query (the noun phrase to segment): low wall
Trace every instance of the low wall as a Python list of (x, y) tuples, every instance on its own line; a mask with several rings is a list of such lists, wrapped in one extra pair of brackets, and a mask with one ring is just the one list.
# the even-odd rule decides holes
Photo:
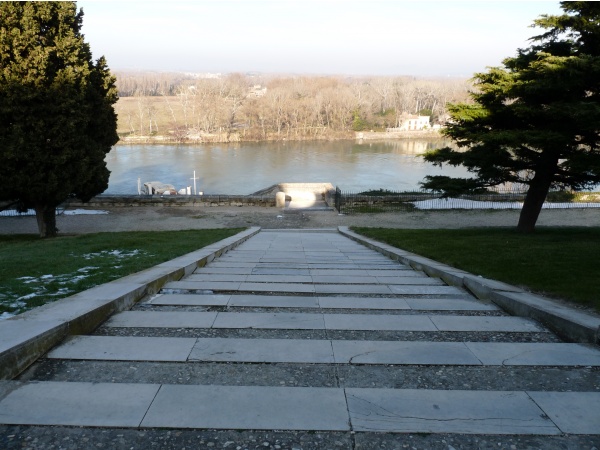
[(330, 200), (335, 193), (335, 187), (330, 183), (278, 183), (249, 195), (115, 195), (107, 194), (94, 197), (88, 202), (84, 203), (77, 199), (70, 199), (63, 203), (63, 207), (107, 207), (116, 206), (129, 207), (146, 206), (201, 207), (234, 206), (245, 206), (276, 207), (276, 192), (283, 192), (287, 193), (310, 192), (323, 199), (329, 204), (333, 204)]
[(106, 195), (101, 195), (93, 198), (88, 202), (84, 203), (76, 199), (71, 199), (65, 202), (62, 206), (69, 207), (114, 207), (118, 206), (125, 207), (161, 206), (170, 207), (206, 207), (229, 206), (248, 206), (275, 207), (275, 195), (269, 196), (204, 195), (200, 196), (189, 195), (175, 195), (171, 196), (149, 195), (132, 195), (128, 196)]

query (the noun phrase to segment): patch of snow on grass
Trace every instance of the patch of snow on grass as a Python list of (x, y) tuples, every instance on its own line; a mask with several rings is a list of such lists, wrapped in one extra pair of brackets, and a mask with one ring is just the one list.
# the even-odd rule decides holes
[[(39, 294), (38, 292), (34, 292), (20, 297), (17, 299), (18, 301), (27, 300), (38, 296)], [(17, 307), (17, 303), (13, 303), (9, 306), (16, 307)], [(26, 303), (22, 303), (23, 307), (25, 304)]]
[(84, 254), (80, 256), (87, 260), (98, 257), (105, 257), (109, 256), (119, 259), (127, 258), (136, 256), (145, 253), (138, 249), (129, 251), (119, 250), (106, 250), (99, 252)]
[[(76, 291), (67, 286), (75, 284), (89, 277), (96, 271), (101, 270), (100, 267), (90, 265), (82, 267), (71, 273), (57, 275), (51, 274), (45, 274), (38, 277), (24, 276), (16, 279), (26, 285), (31, 292), (25, 295), (19, 296), (17, 294), (5, 292), (0, 294), (0, 305), (12, 311), (4, 312), (0, 318), (8, 318), (25, 311), (29, 307), (25, 301), (40, 297), (46, 298), (50, 301), (51, 298), (64, 297)], [(140, 255), (146, 255), (147, 253), (139, 249), (131, 250), (121, 250), (115, 249), (81, 255), (70, 255), (76, 257), (82, 257), (87, 260), (95, 258), (110, 258), (109, 260), (121, 261), (127, 258), (136, 257)], [(53, 283), (53, 291), (48, 290), (49, 283)], [(115, 264), (111, 266), (116, 268), (121, 266)], [(113, 278), (120, 278), (118, 274)], [(59, 285), (64, 287), (57, 287)]]
[[(62, 211), (62, 215), (94, 215), (109, 214), (109, 212), (104, 210), (95, 210), (77, 209), (72, 210), (66, 210)], [(26, 211), (21, 213), (17, 213), (13, 210), (8, 210), (0, 211), (0, 216), (6, 216), (4, 217), (13, 216), (35, 216), (35, 209), (29, 209)]]
[(90, 210), (80, 209), (77, 209), (73, 210), (65, 210), (62, 215), (100, 215), (109, 214), (109, 212), (104, 210)]

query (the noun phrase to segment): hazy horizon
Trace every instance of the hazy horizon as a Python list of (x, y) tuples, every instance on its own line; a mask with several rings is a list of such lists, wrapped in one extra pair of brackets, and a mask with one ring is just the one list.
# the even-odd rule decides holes
[(139, 1), (86, 0), (76, 2), (84, 10), (83, 31), (95, 58), (104, 55), (112, 71), (140, 71), (210, 73), (253, 72), (268, 74), (373, 76), (468, 77), (491, 66), (499, 66), (504, 58), (515, 55), (517, 50), (528, 45), (527, 39), (541, 32), (529, 26), (541, 15), (562, 13), (558, 2), (538, 1), (421, 1), (417, 2), (378, 0), (368, 2), (332, 0), (269, 0)]

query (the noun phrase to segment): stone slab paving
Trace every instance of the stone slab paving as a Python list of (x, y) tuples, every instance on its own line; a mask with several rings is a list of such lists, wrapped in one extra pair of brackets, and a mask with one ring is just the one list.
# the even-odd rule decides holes
[[(251, 270), (251, 274), (256, 275), (311, 275), (311, 269), (305, 268), (290, 268), (264, 267), (256, 267)], [(209, 273), (211, 272), (200, 271), (196, 271), (196, 273)]]
[(348, 269), (334, 269), (330, 268), (316, 269), (317, 268), (307, 269), (310, 275), (315, 276), (353, 276), (357, 275), (360, 276), (364, 275), (372, 277), (394, 277), (427, 278), (425, 274), (406, 268), (399, 269), (391, 267), (387, 270), (383, 269), (373, 270), (368, 270), (356, 268)]
[(135, 311), (126, 311), (114, 315), (107, 321), (106, 325), (112, 327), (149, 327), (172, 328), (208, 328), (212, 327), (218, 313), (216, 312), (197, 312), (193, 313), (174, 311), (164, 311), (160, 312), (154, 311), (145, 311), (141, 312)]
[(414, 310), (450, 311), (457, 311), (461, 310), (472, 311), (497, 311), (500, 309), (493, 304), (488, 304), (474, 299), (456, 298), (439, 299), (425, 298), (413, 299), (415, 298), (406, 298), (405, 301), (410, 308)]
[(529, 392), (529, 394), (539, 407), (543, 409), (548, 416), (558, 427), (563, 433), (576, 434), (600, 434), (600, 392)]
[(445, 298), (441, 299), (425, 298), (389, 298), (374, 297), (324, 296), (315, 297), (282, 295), (250, 295), (246, 294), (230, 295), (206, 294), (202, 295), (188, 294), (160, 294), (147, 301), (148, 304), (160, 306), (218, 306), (241, 307), (288, 308), (358, 309), (373, 310), (419, 310), (442, 311), (499, 311), (498, 307), (492, 304), (487, 304), (477, 300), (466, 298)]
[(53, 359), (115, 360), (130, 361), (178, 361), (183, 362), (187, 361), (189, 356), (197, 342), (194, 338), (144, 337), (113, 336), (109, 337), (101, 336), (72, 336), (61, 345), (49, 352), (47, 357)]
[(600, 350), (598, 346), (581, 344), (559, 343), (490, 343), (470, 342), (465, 344), (485, 365), (537, 365), (560, 366), (600, 366)]
[(232, 295), (227, 306), (234, 307), (251, 307), (274, 308), (319, 308), (319, 299), (316, 297), (290, 296), (281, 296), (273, 295), (269, 296), (253, 295)]
[(294, 387), (166, 385), (117, 383), (39, 382), (18, 386), (1, 401), (0, 421), (4, 424), (180, 428), (320, 430), (335, 431), (345, 430), (364, 431), (424, 432), (481, 434), (559, 434), (563, 432), (582, 434), (597, 434), (598, 416), (595, 412), (600, 404), (600, 393), (492, 391), (448, 391), (417, 389), (321, 388)]
[(320, 294), (368, 294), (389, 295), (393, 293), (389, 285), (380, 285), (358, 284), (320, 284), (313, 287), (315, 293)]
[(480, 361), (463, 343), (451, 342), (405, 342), (365, 341), (333, 341), (332, 345), (336, 363), (343, 364), (399, 364), (462, 365), (481, 365)]
[(403, 316), (356, 314), (324, 314), (325, 328), (329, 330), (376, 330), (380, 331), (385, 330), (420, 331), (437, 331), (437, 329), (429, 317), (425, 316)]
[(541, 331), (544, 329), (536, 322), (529, 319), (517, 317), (501, 317), (481, 316), (477, 317), (469, 316), (457, 316), (441, 315), (439, 316), (430, 316), (431, 320), (439, 331), (489, 331), (512, 332), (532, 332)]
[[(37, 381), (35, 368), (0, 390), (0, 423), (22, 426), (94, 427), (123, 434), (126, 428), (149, 429), (166, 437), (169, 429), (237, 430), (241, 433), (293, 432), (295, 436), (325, 436), (329, 443), (314, 448), (333, 448), (338, 440), (349, 448), (376, 442), (393, 432), (404, 438), (410, 433), (450, 433), (441, 436), (481, 436), (509, 449), (501, 436), (536, 436), (541, 447), (551, 448), (551, 436), (592, 435), (600, 443), (600, 383), (583, 382), (576, 392), (569, 392), (569, 377), (593, 380), (600, 361), (598, 346), (561, 343), (536, 321), (506, 315), (493, 304), (477, 300), (464, 289), (451, 286), (371, 250), (335, 232), (263, 231), (181, 280), (167, 283), (160, 293), (132, 310), (114, 315), (94, 336), (73, 336), (49, 353), (42, 363), (44, 377)], [(102, 370), (86, 381), (61, 381), (59, 373), (62, 366), (69, 373)], [(452, 373), (451, 389), (443, 383), (428, 385), (419, 380), (432, 378), (433, 371), (441, 377)], [(512, 377), (510, 386), (496, 376), (500, 371)], [(479, 377), (473, 388), (465, 387), (473, 377)], [(547, 387), (534, 391), (538, 378)], [(402, 448), (407, 440), (389, 446)], [(529, 384), (519, 381), (526, 375)]]
[(23, 385), (11, 392), (0, 404), (0, 422), (7, 424), (87, 426), (102, 427), (138, 427), (142, 421), (159, 390), (160, 385), (150, 384), (107, 383), (57, 382), (37, 382)]
[(349, 275), (350, 276), (332, 275), (325, 275), (321, 276), (312, 276), (312, 282), (319, 284), (378, 284), (385, 285), (389, 284), (408, 285), (443, 285), (444, 283), (438, 279), (422, 277), (384, 277)]
[(242, 282), (246, 281), (249, 275), (231, 274), (196, 274), (196, 273), (186, 277), (186, 282)]
[(325, 329), (325, 324), (323, 314), (297, 313), (218, 313), (217, 317), (212, 328), (218, 328), (241, 329), (247, 328), (264, 329), (279, 329), (316, 330)]
[(324, 340), (274, 339), (258, 339), (208, 338), (206, 339), (198, 339), (189, 357), (191, 361), (234, 362), (275, 363), (281, 362), (290, 363), (327, 364), (335, 363), (331, 342)]
[(203, 295), (181, 294), (160, 294), (150, 299), (147, 303), (154, 305), (164, 306), (168, 305), (173, 306), (227, 306), (232, 295)]
[(559, 434), (560, 431), (552, 421), (543, 417), (544, 413), (525, 392), (461, 391), (369, 389), (346, 389), (350, 416), (355, 431), (443, 432), (478, 434)]
[(305, 388), (226, 386), (177, 386), (170, 385), (162, 387), (142, 423), (141, 427), (204, 428), (229, 429), (307, 430), (350, 430), (349, 420), (344, 392), (340, 389), (316, 388)]
[(496, 317), (433, 315), (397, 315), (296, 313), (207, 312), (169, 311), (127, 311), (114, 315), (105, 326), (116, 327), (202, 328), (254, 328), (350, 330), (366, 330), (383, 331), (387, 330), (406, 331), (450, 331), (457, 332), (480, 331), (513, 332), (534, 332), (543, 331), (542, 327), (532, 320), (515, 317)]
[(406, 300), (401, 298), (375, 298), (353, 297), (318, 297), (318, 303), (321, 308), (328, 309), (343, 309), (388, 310), (409, 310), (410, 308)]
[[(256, 269), (252, 266), (248, 265), (247, 267), (217, 267), (211, 264), (202, 268), (196, 269), (194, 273), (201, 274), (221, 274), (244, 275), (248, 275), (255, 272)], [(308, 275), (308, 269), (306, 269), (306, 275)]]
[(248, 283), (263, 283), (267, 284), (272, 283), (314, 283), (314, 278), (309, 275), (263, 275), (252, 274), (247, 277), (244, 281)]
[(420, 364), (435, 365), (491, 365), (520, 366), (591, 366), (600, 367), (600, 350), (596, 346), (570, 343), (522, 343), (458, 342), (319, 340), (279, 339), (194, 338), (112, 336), (73, 336), (47, 354), (50, 359), (112, 360), (135, 361), (201, 361), (283, 363), (389, 364), (400, 365)]

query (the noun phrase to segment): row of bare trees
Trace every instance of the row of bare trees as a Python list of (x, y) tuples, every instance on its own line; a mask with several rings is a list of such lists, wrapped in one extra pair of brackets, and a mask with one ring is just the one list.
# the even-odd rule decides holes
[(152, 82), (149, 74), (138, 79), (139, 90), (130, 93), (136, 77), (117, 74), (117, 85), (120, 91), (122, 105), (118, 105), (119, 120), (128, 122), (128, 134), (142, 136), (157, 134), (168, 136), (177, 141), (206, 139), (211, 135), (219, 134), (226, 141), (235, 139), (258, 140), (299, 139), (350, 136), (354, 131), (371, 130), (382, 130), (399, 126), (406, 114), (419, 114), (432, 116), (432, 124), (445, 122), (447, 103), (468, 101), (469, 82), (461, 79), (421, 79), (405, 77), (386, 77), (352, 78), (307, 76), (258, 78), (239, 74), (233, 74), (217, 78), (194, 78), (182, 76), (170, 78), (164, 74)]

